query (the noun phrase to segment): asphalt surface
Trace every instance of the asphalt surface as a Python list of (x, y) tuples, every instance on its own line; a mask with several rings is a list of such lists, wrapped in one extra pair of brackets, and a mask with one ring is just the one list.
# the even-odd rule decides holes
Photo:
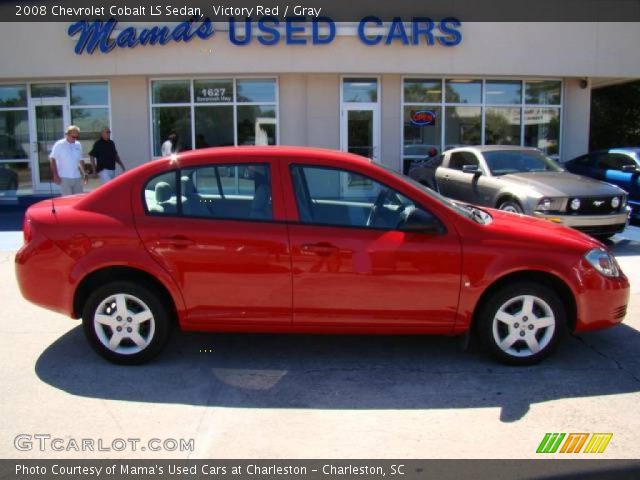
[[(474, 347), (465, 352), (459, 339), (444, 337), (399, 337), (188, 334), (176, 332), (167, 349), (152, 363), (137, 367), (120, 367), (105, 362), (88, 347), (78, 322), (27, 303), (19, 294), (13, 271), (14, 251), (22, 243), (19, 231), (0, 231), (0, 303), (3, 312), (0, 327), (0, 382), (4, 387), (0, 400), (0, 458), (519, 458), (533, 458), (545, 432), (614, 433), (609, 445), (598, 458), (640, 459), (640, 227), (635, 226), (615, 238), (610, 246), (631, 280), (632, 298), (625, 323), (612, 329), (567, 338), (553, 357), (538, 366), (522, 368), (499, 366)], [(136, 451), (79, 451), (69, 446), (88, 438), (112, 447), (114, 439), (141, 439)], [(195, 439), (193, 452), (140, 450), (152, 439)], [(20, 435), (44, 434), (59, 439), (60, 452), (47, 445), (41, 450), (37, 442), (27, 451), (16, 449), (15, 438)]]

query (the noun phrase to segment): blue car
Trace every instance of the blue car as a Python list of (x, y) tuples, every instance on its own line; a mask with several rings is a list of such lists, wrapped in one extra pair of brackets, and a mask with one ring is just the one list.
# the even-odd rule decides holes
[(632, 210), (632, 216), (640, 219), (640, 147), (625, 147), (591, 152), (571, 160), (564, 165), (570, 172), (590, 177), (617, 185), (628, 192), (628, 203)]

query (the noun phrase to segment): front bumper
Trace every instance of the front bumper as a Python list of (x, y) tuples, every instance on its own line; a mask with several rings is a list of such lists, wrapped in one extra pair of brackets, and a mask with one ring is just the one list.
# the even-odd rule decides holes
[(631, 210), (627, 207), (624, 211), (616, 214), (598, 215), (577, 215), (555, 214), (547, 214), (540, 212), (534, 212), (532, 216), (550, 221), (554, 223), (568, 226), (592, 235), (611, 235), (622, 232), (628, 223)]
[(627, 308), (630, 296), (630, 287), (628, 279), (622, 272), (619, 277), (611, 278), (601, 275), (583, 259), (577, 269), (581, 282), (579, 291), (576, 295), (577, 316), (574, 331), (577, 332), (595, 330), (611, 327), (622, 322), (627, 312)]

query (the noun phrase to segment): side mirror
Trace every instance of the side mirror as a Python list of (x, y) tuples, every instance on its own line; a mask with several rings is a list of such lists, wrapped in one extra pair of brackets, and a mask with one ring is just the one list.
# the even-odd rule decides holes
[(406, 232), (429, 234), (439, 234), (444, 233), (445, 230), (439, 220), (425, 211), (419, 208), (413, 208), (408, 211), (403, 219), (398, 226), (398, 230)]
[(480, 175), (483, 173), (482, 172), (477, 165), (463, 165), (462, 168), (462, 172), (465, 173), (471, 173), (475, 175)]
[(622, 166), (622, 171), (626, 173), (640, 173), (640, 169), (639, 167), (635, 165), (628, 164)]

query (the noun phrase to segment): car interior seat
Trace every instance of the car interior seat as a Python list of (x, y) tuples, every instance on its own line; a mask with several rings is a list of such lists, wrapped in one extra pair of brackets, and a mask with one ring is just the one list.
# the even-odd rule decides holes
[(185, 215), (196, 216), (210, 216), (211, 212), (201, 196), (197, 191), (193, 181), (189, 176), (181, 176), (181, 190), (183, 201), (182, 206), (182, 210)]

